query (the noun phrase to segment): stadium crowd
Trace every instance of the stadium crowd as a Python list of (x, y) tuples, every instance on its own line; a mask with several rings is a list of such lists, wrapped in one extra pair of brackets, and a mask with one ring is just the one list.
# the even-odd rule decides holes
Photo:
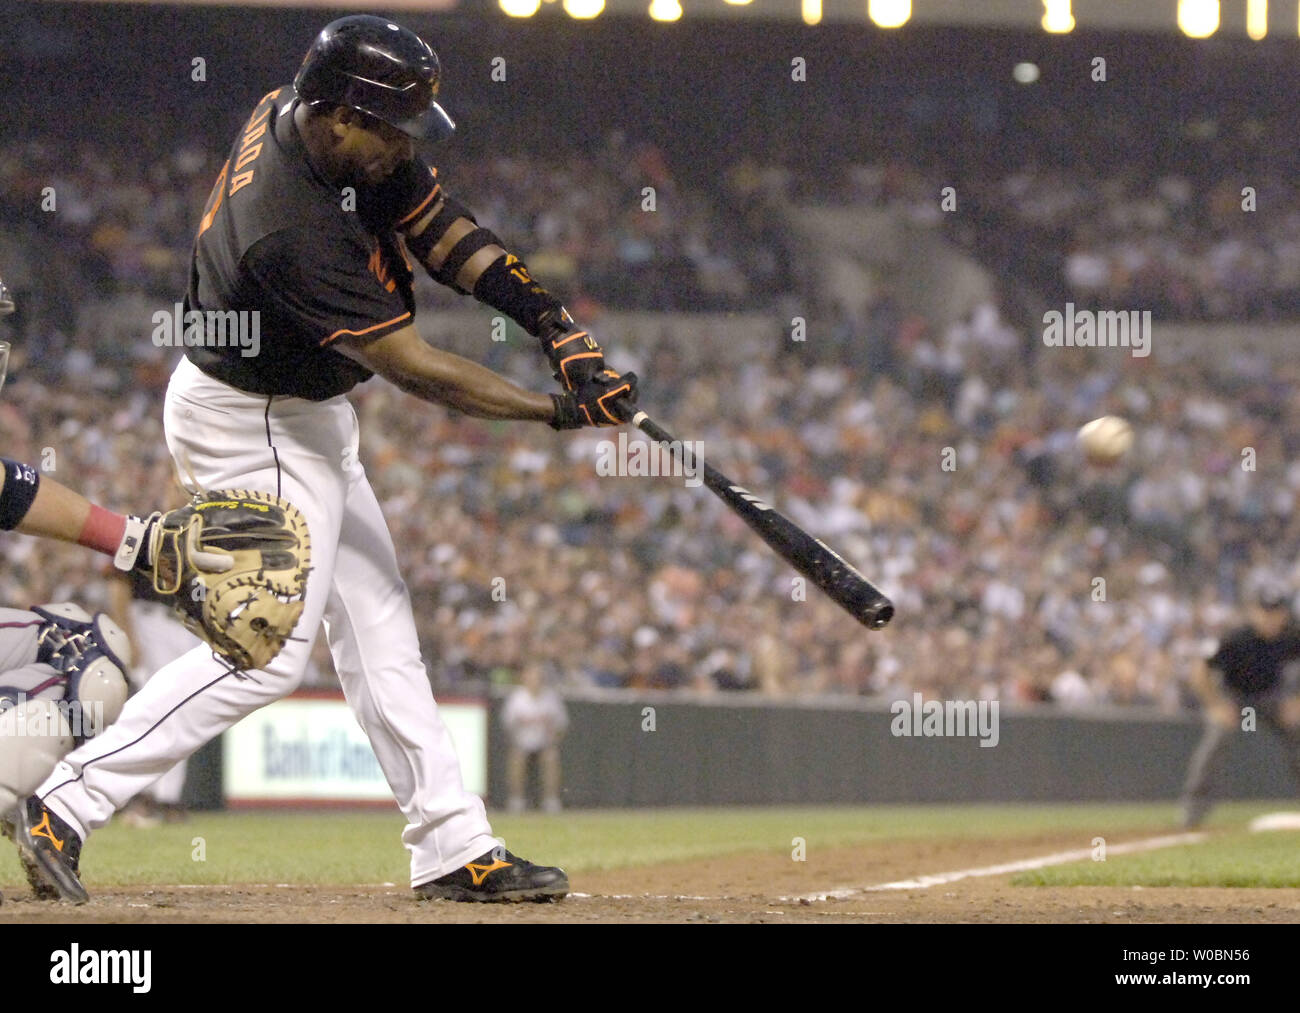
[[(648, 401), (749, 487), (772, 491), (779, 506), (832, 543), (895, 598), (899, 613), (887, 633), (869, 635), (796, 576), (713, 498), (672, 478), (599, 477), (594, 464), (604, 433), (555, 434), (542, 427), (484, 423), (411, 402), (378, 380), (357, 391), (365, 462), (393, 529), (436, 686), (443, 691), (508, 680), (528, 660), (542, 660), (565, 685), (896, 697), (909, 691), (1034, 703), (1182, 706), (1190, 661), (1229, 620), (1244, 576), (1299, 556), (1296, 365), (1241, 359), (1226, 369), (1061, 348), (1050, 353), (987, 306), (943, 333), (896, 310), (885, 293), (862, 321), (839, 320), (829, 338), (783, 348), (755, 345), (739, 375), (700, 374), (680, 351), (709, 339), (685, 327), (638, 346), (610, 344), (620, 367), (638, 369)], [(582, 167), (520, 155), (468, 158), (445, 173), (449, 188), (518, 248), (586, 321), (602, 307), (712, 309), (771, 307), (793, 284), (776, 208), (833, 194), (937, 224), (943, 185), (974, 197), (987, 230), (1018, 222), (1025, 240), (1061, 251), (1062, 291), (1079, 302), (1196, 319), (1283, 317), (1300, 308), (1300, 192), (1267, 175), (1256, 184), (1261, 213), (1245, 213), (1236, 179), (1101, 175), (1029, 165), (999, 175), (948, 173), (899, 160), (813, 168), (738, 160), (710, 191), (679, 182), (658, 150), (615, 135)], [(142, 172), (108, 148), (31, 141), (0, 151), (0, 216), (49, 245), (49, 271), (30, 287), (55, 289), (68, 308), (124, 297), (167, 307), (183, 290), (194, 221), (219, 166), (216, 152), (183, 144)], [(156, 507), (171, 482), (159, 417), (171, 352), (100, 329), (91, 315), (13, 317), (25, 329), (0, 406), (5, 455), (33, 460), (95, 499), (124, 510)], [(102, 583), (83, 552), (5, 535), (0, 600), (27, 602), (75, 597), (103, 607)], [(1072, 437), (1078, 424), (1110, 410), (1132, 419), (1140, 442), (1121, 468), (1102, 472), (1080, 461)], [(495, 349), (492, 362), (534, 388), (546, 382), (538, 355)], [(458, 298), (422, 279), (420, 297), (434, 311)], [(642, 212), (643, 186), (655, 187), (655, 213)]]
[[(717, 198), (677, 181), (654, 146), (631, 143), (614, 131), (596, 155), (580, 164), (503, 155), (463, 159), (439, 172), (446, 188), (517, 249), (529, 251), (529, 265), (576, 301), (658, 311), (748, 309), (777, 295), (791, 278), (760, 209), (726, 215)], [(86, 142), (72, 152), (54, 138), (16, 144), (0, 153), (0, 218), (11, 228), (26, 228), (35, 241), (52, 240), (60, 269), (75, 277), (56, 315), (66, 329), (75, 326), (73, 311), (89, 297), (140, 296), (168, 304), (185, 291), (194, 225), (221, 166), (222, 154), (196, 145), (178, 144), (168, 157), (140, 164), (140, 153)], [(451, 305), (459, 298), (449, 290), (430, 285), (424, 295), (434, 305)], [(83, 324), (74, 341), (81, 348), (94, 346), (95, 334)]]
[[(1080, 308), (1150, 309), (1157, 320), (1287, 320), (1300, 312), (1300, 187), (1281, 174), (1242, 173), (1112, 172), (1035, 163), (997, 171), (979, 163), (938, 168), (900, 158), (817, 167), (739, 158), (708, 188), (681, 183), (660, 150), (613, 132), (591, 158), (579, 163), (517, 155), (466, 157), (443, 170), (444, 182), (484, 223), (525, 251), (537, 274), (570, 294), (571, 302), (650, 310), (754, 310), (790, 292), (796, 279), (777, 209), (824, 200), (898, 208), (917, 222), (949, 221), (960, 231), (998, 235), (1028, 258), (1051, 263), (1053, 288)], [(70, 160), (65, 147), (51, 140), (26, 142), (0, 152), (0, 215), (57, 241), (61, 271), (71, 271), (77, 286), (62, 295), (70, 330), (72, 308), (87, 297), (129, 294), (168, 300), (184, 290), (193, 221), (221, 164), (218, 151), (179, 143), (169, 157), (141, 166), (119, 149), (82, 143)], [(432, 305), (453, 305), (456, 295), (432, 285), (424, 295)], [(958, 214), (945, 216), (940, 203), (943, 188), (953, 187)], [(74, 342), (84, 348), (94, 334), (83, 325)], [(653, 214), (643, 209), (644, 188), (653, 188)], [(962, 215), (969, 199), (979, 213)]]
[[(1213, 321), (1294, 319), (1300, 312), (1300, 189), (1287, 177), (1238, 172), (1199, 178), (1180, 173), (1102, 173), (1076, 164), (1065, 168), (1033, 163), (1010, 170), (934, 168), (899, 160), (840, 166), (815, 176), (777, 167), (736, 166), (731, 178), (760, 177), (769, 199), (783, 203), (824, 201), (895, 209), (914, 222), (951, 224), (954, 235), (991, 239), (1014, 249), (1020, 262), (1049, 264), (1048, 286), (1081, 309), (1150, 310), (1157, 320)], [(941, 194), (952, 187), (953, 214), (943, 212)]]
[(1015, 173), (1000, 183), (1000, 204), (1043, 243), (1057, 244), (1066, 252), (1063, 268), (1066, 290), (1081, 308), (1148, 308), (1157, 319), (1198, 320), (1262, 320), (1294, 317), (1300, 309), (1300, 194), (1292, 183), (1278, 178), (1226, 178), (1201, 186), (1182, 174), (1142, 181), (1087, 172), (1036, 169)]
[[(1300, 471), (1288, 433), (1300, 432), (1294, 365), (1241, 362), (1231, 376), (1188, 364), (1144, 370), (1142, 360), (1061, 351), (1031, 364), (1014, 348), (919, 329), (887, 335), (896, 359), (890, 374), (870, 373), (856, 359), (811, 365), (801, 349), (755, 349), (740, 376), (690, 375), (671, 334), (652, 347), (619, 349), (619, 359), (645, 376), (656, 407), (748, 487), (775, 491), (779, 506), (828, 540), (894, 597), (899, 614), (887, 633), (867, 634), (792, 572), (710, 496), (678, 477), (601, 476), (595, 461), (609, 430), (558, 435), (543, 427), (471, 420), (432, 406), (419, 408), (381, 380), (358, 389), (364, 461), (383, 503), (412, 594), (432, 677), (442, 691), (507, 680), (528, 660), (542, 660), (566, 686), (759, 691), (775, 695), (833, 693), (894, 698), (914, 690), (949, 698), (996, 697), (1006, 701), (1179, 707), (1189, 661), (1229, 620), (1240, 580), (1251, 568), (1300, 557)], [(107, 505), (140, 511), (160, 504), (171, 477), (159, 426), (165, 367), (139, 368), (130, 392), (103, 392), (74, 371), (60, 386), (31, 382), (21, 355), (0, 405), (7, 454), (37, 462)], [(83, 551), (5, 535), (0, 601), (74, 598), (102, 605), (102, 582)], [(1136, 450), (1119, 471), (1096, 470), (1078, 457), (1073, 428), (1106, 410), (1126, 414), (1140, 433)], [(536, 388), (544, 375), (538, 354), (518, 348), (500, 365)], [(1255, 448), (1253, 471), (1242, 466), (1245, 447)]]

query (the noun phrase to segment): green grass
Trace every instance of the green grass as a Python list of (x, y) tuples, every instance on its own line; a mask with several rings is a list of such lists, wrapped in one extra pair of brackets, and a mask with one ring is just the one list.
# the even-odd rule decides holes
[[(1092, 838), (1169, 832), (1177, 826), (1177, 807), (1167, 804), (1006, 805), (748, 808), (572, 811), (556, 815), (492, 816), (494, 831), (517, 853), (580, 872), (750, 852), (789, 852), (793, 837), (803, 837), (809, 849), (894, 840), (906, 849), (908, 842), (935, 838), (1008, 839), (1054, 833), (1077, 833), (1084, 848)], [(96, 885), (282, 883), (351, 884), (407, 881), (409, 863), (399, 840), (404, 821), (395, 813), (353, 812), (259, 811), (197, 814), (185, 823), (138, 830), (116, 822), (96, 833), (87, 844), (81, 863), (87, 882)], [(1238, 831), (1251, 816), (1280, 807), (1264, 803), (1235, 803), (1218, 807), (1209, 827)], [(1295, 848), (1295, 835), (1233, 835), (1232, 840), (1248, 842), (1264, 868), (1280, 854), (1255, 848), (1287, 836)], [(22, 873), (10, 846), (0, 846), (0, 886), (22, 883)], [(1105, 863), (1104, 870), (1117, 870), (1134, 856)], [(1141, 856), (1151, 861), (1167, 853)]]
[(1173, 886), (1266, 887), (1300, 887), (1300, 832), (1274, 831), (1259, 833), (1239, 832), (1217, 835), (1202, 843), (1137, 854), (1108, 857), (1106, 861), (1089, 861), (1018, 874), (1012, 878), (1013, 885), (1163, 887)]
[(947, 837), (983, 839), (1068, 830), (1099, 834), (1148, 829), (1168, 829), (1177, 819), (1173, 806), (962, 806), (792, 807), (590, 811), (553, 817), (497, 817), (494, 826), (512, 848), (525, 842), (539, 853), (559, 855), (575, 871), (613, 868), (755, 851), (790, 851), (792, 838), (801, 837), (812, 847), (840, 847), (869, 842)]

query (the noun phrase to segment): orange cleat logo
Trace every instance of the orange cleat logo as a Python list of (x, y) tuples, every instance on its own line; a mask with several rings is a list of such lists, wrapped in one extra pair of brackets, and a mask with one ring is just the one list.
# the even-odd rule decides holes
[(64, 845), (63, 841), (58, 839), (54, 836), (49, 821), (51, 819), (48, 811), (43, 814), (42, 822), (30, 831), (30, 837), (44, 837), (50, 841), (58, 851), (62, 851)]
[(513, 863), (497, 859), (490, 865), (481, 865), (473, 863), (467, 863), (466, 867), (470, 872), (473, 884), (476, 886), (481, 885), (484, 880), (490, 873), (499, 869), (511, 866)]

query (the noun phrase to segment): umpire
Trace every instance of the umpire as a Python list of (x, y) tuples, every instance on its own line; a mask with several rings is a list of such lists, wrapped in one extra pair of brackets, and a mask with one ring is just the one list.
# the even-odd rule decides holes
[(1289, 665), (1300, 659), (1300, 629), (1293, 623), (1286, 589), (1273, 584), (1259, 588), (1247, 610), (1248, 623), (1226, 633), (1214, 654), (1198, 666), (1192, 684), (1203, 705), (1206, 718), (1205, 732), (1192, 758), (1184, 794), (1184, 827), (1200, 826), (1211, 807), (1211, 793), (1218, 783), (1232, 732), (1245, 721), (1245, 708), (1252, 708), (1255, 720), (1268, 726), (1283, 739), (1293, 776), (1300, 785), (1300, 697)]

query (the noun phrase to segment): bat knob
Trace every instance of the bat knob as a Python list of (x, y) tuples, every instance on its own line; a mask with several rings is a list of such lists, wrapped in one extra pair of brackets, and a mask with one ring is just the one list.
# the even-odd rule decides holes
[(893, 605), (887, 601), (869, 610), (866, 625), (873, 630), (880, 630), (889, 623), (893, 617), (895, 611)]

